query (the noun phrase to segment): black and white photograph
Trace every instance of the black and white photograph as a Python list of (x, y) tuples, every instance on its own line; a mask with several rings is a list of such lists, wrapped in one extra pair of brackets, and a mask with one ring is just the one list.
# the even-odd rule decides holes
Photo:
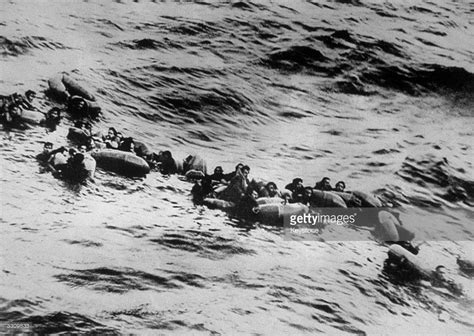
[(467, 0), (0, 0), (0, 335), (410, 335), (474, 335), (474, 6)]

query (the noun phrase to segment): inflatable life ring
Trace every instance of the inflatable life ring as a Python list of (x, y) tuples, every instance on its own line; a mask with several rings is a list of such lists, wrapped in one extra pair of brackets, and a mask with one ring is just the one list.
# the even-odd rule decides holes
[(309, 207), (305, 205), (300, 203), (284, 204), (273, 204), (263, 204), (258, 206), (258, 219), (263, 222), (274, 224), (282, 224), (284, 219), (289, 217), (293, 215), (303, 215), (309, 213)]
[(268, 204), (283, 204), (284, 202), (285, 201), (281, 198), (277, 197), (261, 197), (256, 200), (259, 205)]
[(382, 207), (383, 205), (381, 201), (377, 198), (374, 196), (364, 192), (358, 191), (353, 191), (352, 194), (359, 199), (361, 204), (360, 207)]
[(38, 125), (44, 123), (46, 120), (46, 116), (44, 113), (40, 112), (27, 110), (23, 110), (19, 116), (19, 119), (24, 122), (30, 124), (34, 125)]
[(89, 101), (95, 101), (95, 97), (85, 88), (78, 83), (66, 74), (59, 74), (48, 80), (49, 94), (58, 99), (62, 101), (66, 101), (72, 96), (79, 96)]
[(420, 258), (408, 251), (400, 245), (395, 244), (390, 246), (388, 253), (388, 261), (399, 266), (409, 270), (415, 273), (425, 279), (431, 279), (433, 274), (432, 270), (428, 269), (424, 264)]
[(140, 177), (145, 175), (150, 172), (150, 167), (144, 159), (137, 156), (133, 153), (110, 149), (101, 149), (103, 150), (96, 151), (92, 153), (92, 157), (96, 160), (98, 166), (104, 169), (116, 172), (127, 176), (134, 177)]
[(338, 195), (332, 192), (322, 191), (314, 189), (310, 201), (311, 207), (317, 207), (340, 208), (347, 208), (347, 206), (343, 199)]
[(387, 211), (380, 211), (378, 214), (378, 224), (375, 231), (379, 239), (386, 241), (396, 242), (400, 240), (399, 234), (397, 229), (398, 221), (393, 215)]
[(226, 211), (227, 210), (232, 210), (235, 206), (236, 205), (232, 202), (214, 198), (205, 198), (204, 197), (203, 204), (212, 209), (218, 209)]

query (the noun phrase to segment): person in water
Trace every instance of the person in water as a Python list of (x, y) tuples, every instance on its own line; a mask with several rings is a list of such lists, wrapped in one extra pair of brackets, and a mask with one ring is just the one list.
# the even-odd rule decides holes
[(242, 197), (237, 204), (236, 208), (237, 216), (241, 218), (250, 219), (255, 218), (258, 213), (258, 205), (257, 201), (258, 196), (258, 192), (254, 189), (248, 188), (247, 192)]
[(39, 154), (36, 157), (36, 159), (42, 163), (47, 163), (51, 155), (51, 152), (53, 148), (53, 144), (50, 142), (45, 142), (43, 146), (43, 151)]
[(27, 90), (24, 97), (20, 95), (18, 97), (18, 104), (21, 108), (29, 110), (38, 110), (33, 106), (33, 102), (36, 97), (36, 92), (35, 92), (32, 90)]
[(281, 194), (277, 187), (277, 186), (274, 182), (270, 182), (266, 184), (264, 189), (262, 191), (263, 197), (268, 197), (272, 198), (277, 197), (281, 197)]
[(88, 177), (93, 178), (95, 173), (96, 166), (96, 162), (95, 159), (86, 151), (88, 150), (87, 145), (83, 144), (78, 147), (79, 151), (79, 153), (83, 155), (83, 161), (84, 167), (88, 173)]
[(176, 174), (178, 170), (176, 162), (173, 157), (170, 151), (166, 150), (167, 151), (160, 152), (158, 155), (158, 166), (161, 173), (165, 175)]
[(338, 181), (335, 186), (334, 191), (340, 192), (344, 192), (346, 186), (344, 182), (342, 181)]
[(309, 206), (310, 204), (313, 193), (313, 188), (312, 188), (308, 186), (306, 187), (304, 187), (304, 192), (303, 196), (300, 201), (300, 203), (304, 204)]
[(61, 111), (59, 108), (55, 107), (51, 109), (46, 113), (46, 118), (44, 122), (42, 124), (52, 130), (55, 130), (57, 125), (60, 123), (61, 117)]
[(223, 185), (227, 185), (229, 181), (226, 181), (225, 176), (223, 173), (223, 170), (221, 166), (216, 166), (212, 175), (208, 175), (203, 178), (201, 184), (201, 188), (200, 192), (204, 194), (205, 195), (212, 193), (214, 190), (216, 188)]
[(315, 184), (314, 189), (320, 190), (323, 191), (332, 191), (333, 189), (331, 185), (330, 184), (330, 178), (328, 177), (323, 177), (320, 181)]
[(54, 174), (61, 174), (62, 172), (66, 167), (68, 162), (68, 151), (66, 147), (62, 146), (56, 150), (52, 151), (50, 157), (48, 161), (48, 167), (52, 172)]
[(305, 192), (303, 184), (303, 180), (300, 178), (294, 178), (292, 182), (292, 183), (289, 184), (284, 188), (290, 190), (292, 193), (292, 202), (294, 203), (301, 202), (303, 199)]
[(135, 143), (133, 138), (131, 137), (126, 137), (128, 138), (124, 138), (120, 145), (118, 149), (122, 151), (129, 152), (136, 154), (135, 151)]
[(248, 183), (249, 185), (248, 177), (250, 170), (249, 166), (244, 165), (241, 169), (239, 167), (235, 175), (231, 180), (227, 188), (220, 194), (220, 198), (237, 204), (247, 191)]
[(241, 169), (245, 166), (241, 163), (239, 163), (235, 166), (235, 170), (233, 172), (226, 174), (225, 175), (225, 180), (229, 182), (233, 179), (232, 178), (236, 176), (239, 171), (240, 173)]
[(303, 180), (300, 178), (294, 178), (292, 182), (286, 185), (285, 188), (286, 189), (290, 190), (292, 192), (299, 188), (304, 188), (303, 185)]
[(89, 173), (86, 168), (84, 162), (84, 154), (76, 152), (73, 156), (70, 157), (66, 166), (62, 171), (62, 177), (74, 183), (80, 183), (86, 180), (89, 175)]
[(103, 138), (102, 139), (105, 144), (106, 148), (114, 149), (118, 149), (119, 145), (119, 142), (117, 136), (117, 132), (115, 128), (114, 127), (110, 127), (108, 130), (108, 131), (107, 135), (103, 136)]

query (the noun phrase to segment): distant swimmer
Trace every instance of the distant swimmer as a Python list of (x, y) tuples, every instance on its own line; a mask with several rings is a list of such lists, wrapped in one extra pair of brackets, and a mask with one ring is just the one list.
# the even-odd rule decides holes
[(344, 192), (344, 191), (346, 187), (345, 183), (342, 181), (338, 181), (335, 186), (334, 191), (340, 192)]
[(165, 175), (175, 174), (179, 171), (178, 170), (176, 162), (173, 157), (171, 152), (168, 150), (161, 152), (158, 155), (158, 168), (161, 173)]
[(45, 142), (43, 146), (43, 151), (39, 154), (36, 157), (37, 160), (42, 163), (46, 164), (48, 161), (51, 155), (51, 152), (53, 148), (53, 143), (49, 142)]
[(315, 184), (314, 189), (320, 190), (323, 191), (332, 191), (333, 189), (331, 185), (330, 184), (330, 179), (329, 177), (325, 177)]
[(58, 124), (60, 123), (61, 119), (61, 111), (59, 108), (53, 107), (55, 108), (51, 108), (46, 114), (46, 118), (43, 124), (45, 126), (52, 129), (55, 129)]

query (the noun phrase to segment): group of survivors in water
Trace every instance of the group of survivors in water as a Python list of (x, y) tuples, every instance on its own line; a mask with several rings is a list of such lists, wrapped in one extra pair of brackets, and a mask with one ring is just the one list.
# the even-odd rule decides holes
[[(73, 115), (83, 118), (74, 123), (75, 132), (68, 135), (71, 141), (79, 145), (76, 147), (68, 148), (64, 146), (54, 149), (52, 142), (45, 142), (42, 153), (36, 157), (44, 166), (56, 176), (74, 182), (79, 183), (94, 177), (96, 162), (91, 153), (96, 150), (107, 149), (128, 152), (143, 158), (152, 170), (158, 171), (165, 175), (176, 174), (183, 174), (189, 179), (195, 181), (192, 191), (195, 203), (201, 204), (207, 198), (223, 200), (230, 204), (241, 218), (254, 218), (258, 211), (258, 198), (280, 198), (282, 204), (297, 203), (309, 206), (314, 194), (324, 192), (347, 193), (345, 183), (339, 180), (333, 189), (329, 177), (324, 177), (312, 187), (304, 186), (302, 178), (295, 178), (281, 190), (272, 182), (249, 180), (250, 167), (241, 163), (236, 166), (234, 171), (226, 174), (221, 166), (215, 167), (213, 174), (208, 175), (205, 161), (197, 155), (190, 155), (181, 162), (175, 159), (170, 151), (152, 152), (142, 143), (124, 135), (113, 127), (109, 128), (106, 134), (93, 132), (91, 123), (82, 117), (95, 117), (101, 109), (91, 101), (77, 96), (66, 95), (67, 101), (66, 110)], [(32, 104), (37, 94), (29, 89), (24, 95), (16, 93), (8, 96), (0, 96), (0, 122), (7, 128), (28, 129), (28, 111), (34, 111), (41, 116), (35, 119), (39, 125), (55, 130), (61, 119), (61, 109), (57, 107), (52, 108), (44, 115)], [(368, 206), (361, 203), (361, 198), (353, 197), (346, 201), (348, 207)], [(419, 250), (407, 242), (401, 241), (396, 242), (416, 255)], [(437, 267), (434, 278), (446, 283), (441, 271)], [(67, 78), (62, 77), (64, 82), (69, 83)]]

